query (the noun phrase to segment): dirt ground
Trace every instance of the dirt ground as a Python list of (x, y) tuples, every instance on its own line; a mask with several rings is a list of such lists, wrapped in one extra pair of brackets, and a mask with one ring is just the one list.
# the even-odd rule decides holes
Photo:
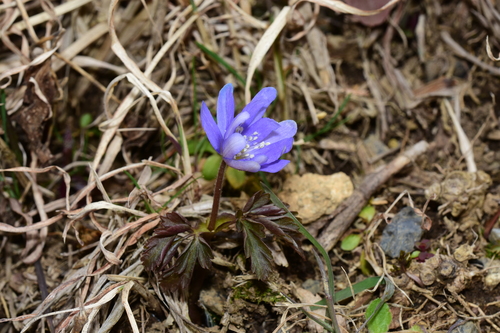
[[(335, 0), (280, 1), (224, 0), (131, 1), (113, 0), (5, 0), (1, 5), (0, 78), (0, 333), (22, 332), (324, 332), (337, 325), (340, 332), (500, 332), (500, 108), (496, 105), (500, 84), (500, 0), (417, 1)], [(209, 242), (213, 253), (205, 270), (201, 259), (183, 286), (169, 288), (156, 265), (166, 256), (166, 243), (152, 241), (173, 211), (185, 217), (189, 226), (178, 233), (184, 237), (171, 252), (175, 264), (190, 245), (185, 232), (206, 222), (210, 215), (218, 155), (210, 146), (199, 118), (202, 100), (215, 112), (218, 93), (226, 83), (232, 83), (238, 113), (262, 87), (274, 87), (279, 94), (265, 115), (278, 121), (293, 119), (298, 127), (292, 150), (284, 157), (291, 161), (280, 173), (244, 173), (229, 169), (225, 175), (221, 211), (236, 214), (264, 183), (296, 212), (308, 231), (327, 252), (333, 268), (336, 325), (329, 312), (328, 267), (316, 254), (313, 244), (304, 236), (295, 250), (278, 242), (281, 234), (268, 231), (253, 240), (266, 246), (265, 251), (246, 253), (249, 239), (238, 224), (198, 243)], [(416, 235), (387, 234), (402, 221), (416, 224)], [(259, 257), (273, 264), (262, 280), (254, 265)], [(378, 303), (376, 319), (369, 317)], [(310, 318), (326, 322), (322, 326)]]

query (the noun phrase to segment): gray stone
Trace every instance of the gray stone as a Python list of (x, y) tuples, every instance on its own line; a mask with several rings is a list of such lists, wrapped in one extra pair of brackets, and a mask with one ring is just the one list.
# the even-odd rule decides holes
[(450, 333), (479, 333), (479, 331), (477, 327), (473, 322), (469, 321), (463, 324), (460, 324), (456, 327), (451, 330)]
[(421, 227), (422, 217), (416, 214), (413, 208), (409, 207), (405, 207), (394, 217), (391, 223), (387, 225), (383, 232), (380, 245), (385, 254), (393, 258), (399, 257), (401, 251), (410, 252), (414, 250), (414, 245), (416, 241), (419, 241), (422, 236), (424, 231)]

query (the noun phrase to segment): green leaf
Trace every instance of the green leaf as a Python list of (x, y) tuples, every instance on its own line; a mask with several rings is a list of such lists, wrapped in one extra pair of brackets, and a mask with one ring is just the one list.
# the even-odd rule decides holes
[(359, 234), (351, 234), (349, 235), (343, 239), (340, 246), (342, 250), (347, 251), (351, 251), (355, 249), (359, 244), (362, 236)]
[(389, 327), (392, 320), (392, 315), (390, 311), (389, 307), (386, 302), (379, 308), (378, 312), (375, 313), (379, 304), (379, 303), (383, 301), (379, 298), (377, 298), (370, 303), (365, 313), (365, 317), (368, 321), (367, 325), (369, 332), (374, 333), (383, 333), (388, 332)]
[(245, 183), (247, 179), (245, 172), (243, 171), (228, 167), (226, 170), (226, 177), (231, 186), (235, 189), (240, 189)]
[(210, 155), (212, 156), (208, 157), (203, 166), (202, 172), (203, 178), (207, 180), (211, 180), (215, 179), (218, 173), (219, 167), (223, 158), (219, 155)]
[(376, 213), (376, 210), (374, 206), (368, 205), (364, 207), (358, 215), (358, 216), (364, 220), (364, 221), (369, 222), (372, 220)]
[(88, 126), (92, 123), (93, 119), (92, 115), (89, 113), (84, 113), (80, 118), (80, 128), (84, 128)]
[[(380, 277), (369, 277), (364, 280), (359, 282), (352, 285), (352, 291), (350, 287), (348, 287), (339, 291), (335, 292), (335, 299), (337, 302), (341, 302), (361, 292), (372, 288), (376, 286), (380, 279)], [(321, 305), (326, 305), (325, 298), (320, 301), (314, 304)], [(311, 307), (311, 310), (315, 310), (315, 307)], [(354, 295), (352, 293), (354, 290)]]
[(262, 239), (265, 237), (264, 227), (261, 224), (252, 222), (240, 218), (236, 225), (238, 231), (243, 231), (244, 235), (244, 250), (246, 258), (250, 258), (252, 270), (256, 275), (258, 279), (263, 280), (272, 272), (272, 266), (271, 262), (272, 258), (272, 253)]

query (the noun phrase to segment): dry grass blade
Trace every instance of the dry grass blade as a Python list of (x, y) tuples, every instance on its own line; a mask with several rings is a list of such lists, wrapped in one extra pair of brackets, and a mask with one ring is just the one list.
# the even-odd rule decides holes
[(276, 17), (273, 22), (269, 27), (264, 33), (256, 46), (251, 58), (248, 66), (246, 82), (245, 87), (245, 100), (247, 104), (251, 101), (250, 88), (253, 76), (255, 71), (282, 30), (286, 25), (288, 13), (290, 12), (291, 8), (287, 6), (285, 6)]
[(500, 55), (499, 53), (499, 57), (495, 57), (492, 52), (489, 42), (489, 39), (487, 35), (486, 37), (486, 48), (487, 54), (490, 59), (494, 61), (500, 61)]
[(97, 210), (103, 209), (115, 211), (120, 212), (126, 212), (135, 215), (144, 217), (148, 215), (141, 211), (124, 207), (118, 205), (103, 201), (93, 202), (88, 204), (83, 208), (77, 210), (69, 211), (65, 212), (69, 218), (73, 219), (77, 219), (82, 217), (90, 212)]
[[(45, 12), (41, 13), (30, 17), (29, 18), (28, 22), (22, 21), (15, 24), (14, 27), (15, 29), (22, 30), (26, 29), (29, 26), (35, 26), (39, 24), (43, 23), (51, 19), (51, 16)], [(72, 0), (55, 7), (55, 14), (58, 16), (68, 13), (87, 4), (93, 0)]]
[(463, 129), (451, 104), (447, 99), (442, 99), (447, 112), (451, 119), (457, 135), (461, 151), (466, 161), (467, 166), (467, 170), (472, 173), (477, 172), (477, 168), (476, 164), (474, 160), (474, 155), (473, 151), (472, 146)]
[(32, 225), (21, 227), (15, 227), (5, 223), (0, 222), (0, 231), (8, 233), (12, 233), (17, 234), (25, 233), (41, 229), (49, 226), (59, 221), (63, 218), (63, 214), (59, 214), (46, 220), (32, 224)]
[[(182, 149), (183, 165), (185, 174), (192, 174), (189, 157), (189, 153), (187, 149), (187, 144), (182, 123), (177, 105), (170, 92), (162, 89), (147, 77), (152, 72), (163, 55), (173, 43), (173, 41), (180, 37), (190, 25), (196, 21), (197, 15), (193, 15), (176, 33), (166, 45), (160, 50), (159, 54), (148, 67), (144, 73), (139, 68), (135, 62), (130, 59), (121, 43), (119, 42), (114, 23), (114, 19), (115, 11), (117, 6), (118, 0), (113, 0), (110, 5), (108, 22), (109, 26), (109, 30), (112, 41), (111, 47), (115, 53), (125, 65), (134, 75), (138, 80), (132, 79), (131, 83), (142, 88), (143, 85), (153, 92), (156, 93), (171, 106), (176, 117), (177, 125), (179, 129), (181, 141), (184, 148)], [(152, 95), (145, 88), (140, 90), (149, 96), (156, 116), (166, 134), (173, 138), (175, 137), (166, 126), (156, 106), (156, 102), (153, 103)], [(133, 76), (128, 76), (129, 80)]]
[(121, 292), (124, 287), (124, 285), (128, 283), (129, 282), (124, 282), (126, 281), (117, 283), (108, 289), (103, 295), (99, 295), (93, 300), (85, 305), (81, 308), (75, 308), (62, 310), (40, 315), (34, 318), (27, 322), (21, 333), (26, 332), (30, 327), (32, 323), (40, 319), (47, 317), (65, 313), (70, 313), (74, 312), (78, 313), (83, 310), (87, 310), (101, 307), (103, 305), (111, 301), (117, 294)]
[(37, 168), (19, 167), (7, 169), (0, 169), (0, 172), (20, 172), (37, 174), (46, 173), (55, 169), (56, 170), (60, 172), (63, 176), (66, 187), (66, 207), (69, 211), (70, 207), (69, 198), (71, 179), (70, 175), (64, 170), (61, 168), (57, 166), (48, 166), (50, 167), (41, 168)]
[(131, 289), (134, 285), (134, 281), (129, 281), (126, 285), (125, 283), (122, 293), (121, 301), (124, 307), (131, 326), (132, 328), (133, 333), (140, 333), (139, 329), (132, 310), (128, 301), (129, 294)]
[(362, 16), (369, 16), (374, 15), (382, 11), (391, 7), (401, 0), (392, 0), (390, 1), (382, 7), (376, 10), (370, 11), (362, 10), (355, 7), (349, 5), (339, 0), (299, 0), (296, 4), (307, 1), (313, 3), (320, 5), (341, 13), (357, 15)]
[[(108, 27), (106, 23), (101, 23), (96, 25), (84, 34), (76, 41), (66, 48), (60, 53), (60, 57), (68, 60), (72, 59), (86, 49), (92, 44), (108, 32)], [(53, 70), (57, 71), (63, 67), (65, 63), (63, 60), (56, 59), (52, 65)]]
[[(27, 65), (23, 65), (6, 71), (0, 75), (0, 89), (5, 89), (10, 85), (12, 80), (11, 76), (15, 75), (27, 70), (28, 68), (37, 66), (43, 63), (48, 59), (56, 52), (57, 48), (52, 49), (52, 50), (45, 52), (38, 56), (34, 59)], [(6, 80), (3, 84), (2, 80)]]
[[(423, 192), (458, 173), (473, 176), (462, 169), (487, 173), (493, 180), (498, 179), (500, 134), (496, 94), (500, 73), (496, 51), (500, 48), (500, 13), (492, 0), (414, 3), (397, 0), (292, 0), (288, 1), (220, 0), (165, 1), (85, 0), (48, 1), (6, 0), (0, 6), (0, 169), (0, 318), (1, 332), (48, 331), (45, 319), (49, 315), (58, 332), (152, 332), (158, 330), (183, 332), (268, 330), (273, 331), (321, 331), (322, 327), (312, 327), (298, 307), (317, 307), (311, 294), (299, 304), (266, 304), (268, 299), (238, 298), (256, 287), (269, 288), (280, 299), (298, 286), (316, 293), (304, 280), (322, 281), (312, 254), (304, 247), (307, 262), (295, 266), (287, 251), (278, 251), (280, 243), (268, 238), (275, 261), (286, 253), (290, 267), (279, 268), (271, 285), (256, 282), (245, 261), (235, 255), (246, 239), (226, 238), (231, 228), (207, 239), (216, 258), (208, 279), (197, 273), (187, 289), (168, 293), (163, 289), (168, 282), (151, 279), (140, 259), (144, 243), (170, 212), (183, 215), (193, 228), (206, 220), (212, 207), (212, 183), (200, 176), (213, 160), (201, 122), (200, 104), (203, 100), (213, 112), (217, 107), (217, 93), (224, 84), (237, 81), (234, 91), (237, 111), (263, 86), (277, 87), (278, 99), (267, 111), (298, 123), (297, 141), (286, 159), (292, 161), (279, 173), (266, 175), (266, 181), (275, 190), (289, 174), (325, 176), (341, 171), (359, 186), (352, 196), (332, 213), (306, 224), (335, 255), (330, 256), (336, 286), (357, 296), (335, 309), (341, 332), (354, 331), (361, 326), (368, 303), (381, 295), (383, 288), (357, 290), (364, 273), (392, 277), (400, 286), (388, 304), (393, 315), (390, 331), (408, 332), (417, 323), (424, 330), (450, 331), (461, 326), (457, 319), (467, 319), (484, 331), (499, 330), (500, 321), (490, 308), (499, 303), (500, 289), (485, 283), (498, 276), (496, 260), (490, 260), (482, 270), (467, 261), (461, 262), (456, 280), (446, 277), (428, 286), (419, 269), (433, 262), (415, 263), (387, 257), (375, 249), (386, 223), (376, 215), (391, 206), (390, 218), (405, 204), (423, 206)], [(449, 209), (459, 203), (471, 208), (449, 221), (436, 213), (429, 234), (429, 250), (438, 258), (454, 258), (460, 240), (469, 244), (472, 255), (488, 261), (488, 237), (479, 232), (480, 216), (498, 216), (498, 188), (476, 185), (451, 204), (429, 205), (428, 209)], [(222, 210), (232, 213), (241, 208), (246, 194), (250, 196), (258, 175), (246, 174), (244, 187), (225, 191)], [(21, 115), (33, 99), (48, 112), (32, 128), (40, 130), (40, 141), (22, 127)], [(362, 237), (355, 250), (347, 251), (334, 244), (347, 232)], [(191, 311), (196, 305), (218, 315), (210, 328)], [(38, 141), (53, 153), (47, 160), (34, 156), (31, 141)], [(54, 90), (35, 74), (42, 65), (50, 75)], [(308, 187), (314, 192), (339, 190), (321, 182)], [(378, 25), (360, 19), (379, 13)], [(177, 250), (183, 254), (189, 239), (184, 237)], [(358, 212), (376, 214), (371, 221)], [(457, 290), (457, 283), (469, 289)], [(400, 193), (404, 200), (393, 201)]]

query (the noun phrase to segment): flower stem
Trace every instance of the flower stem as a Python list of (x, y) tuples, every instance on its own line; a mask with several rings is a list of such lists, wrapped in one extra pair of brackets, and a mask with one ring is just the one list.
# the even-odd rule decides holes
[(213, 231), (215, 228), (216, 221), (218, 214), (220, 202), (222, 191), (223, 180), (226, 167), (226, 162), (222, 159), (219, 169), (214, 189), (213, 202), (212, 210), (208, 227), (208, 231)]

